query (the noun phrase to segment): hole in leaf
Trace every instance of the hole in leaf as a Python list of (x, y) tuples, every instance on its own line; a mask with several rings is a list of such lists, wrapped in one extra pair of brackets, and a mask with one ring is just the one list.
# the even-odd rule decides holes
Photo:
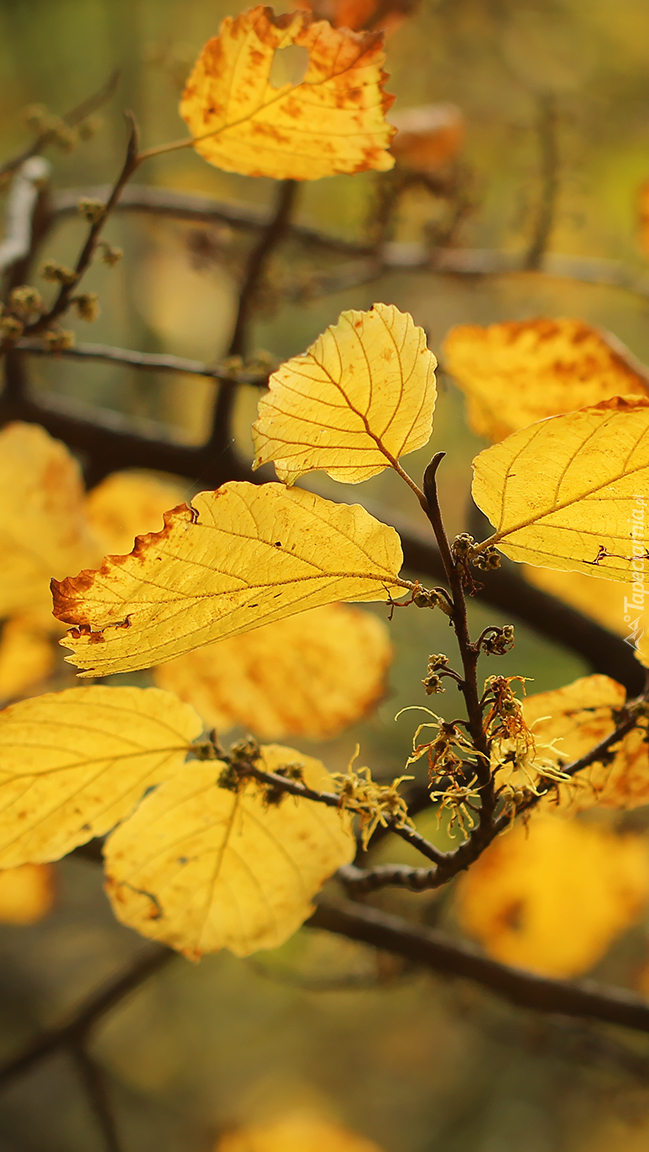
[(304, 80), (309, 64), (309, 52), (304, 46), (292, 44), (275, 52), (271, 68), (269, 80), (271, 85), (276, 88), (280, 88), (287, 84), (298, 85)]

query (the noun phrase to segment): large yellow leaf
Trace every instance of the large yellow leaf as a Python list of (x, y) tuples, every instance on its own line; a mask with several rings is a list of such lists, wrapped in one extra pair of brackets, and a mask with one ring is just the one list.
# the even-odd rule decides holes
[(155, 669), (156, 683), (191, 704), (209, 726), (224, 731), (238, 724), (265, 740), (301, 735), (316, 739), (331, 737), (369, 712), (385, 692), (385, 673), (392, 655), (386, 624), (373, 614), (345, 605), (327, 605), (259, 628), (186, 654)]
[(102, 554), (99, 545), (90, 532), (84, 514), (82, 485), (78, 466), (66, 447), (36, 425), (12, 423), (0, 431), (0, 535), (0, 618), (36, 607), (49, 607), (49, 580), (98, 562)]
[[(179, 108), (194, 138), (196, 150), (215, 166), (247, 175), (302, 180), (369, 169), (387, 170), (395, 163), (387, 150), (394, 131), (384, 118), (393, 98), (384, 93), (382, 37), (379, 33), (356, 33), (346, 29), (336, 29), (303, 11), (276, 16), (269, 7), (258, 6), (234, 18), (226, 17), (217, 36), (207, 42), (189, 78)], [(308, 67), (301, 82), (273, 85), (271, 72), (276, 53), (294, 44), (308, 51)]]
[(632, 513), (649, 484), (649, 398), (613, 398), (598, 405), (544, 420), (518, 432), (480, 454), (474, 461), (473, 498), (497, 528), (495, 534), (482, 544), (494, 544), (512, 559), (550, 568), (579, 571), (589, 575), (630, 582), (635, 568), (645, 570), (649, 525), (641, 525), (634, 535)]
[(444, 343), (444, 365), (467, 396), (469, 422), (477, 433), (496, 441), (541, 419), (597, 403), (615, 396), (631, 394), (649, 395), (649, 374), (615, 338), (575, 319), (552, 319), (540, 318), (517, 322), (503, 322), (488, 326), (462, 325), (451, 329)]
[[(312, 898), (338, 867), (354, 858), (355, 844), (348, 817), (336, 809), (286, 795), (278, 806), (265, 804), (258, 786), (250, 781), (237, 794), (216, 785), (222, 763), (192, 761), (145, 799), (131, 818), (112, 833), (105, 846), (107, 889), (117, 918), (145, 935), (168, 944), (193, 959), (225, 947), (238, 955), (248, 955), (259, 949), (279, 946), (303, 923), (312, 910)], [(332, 779), (321, 762), (276, 744), (262, 748), (263, 765), (270, 771), (282, 765), (302, 763), (305, 781), (311, 788), (333, 791)]]
[(461, 879), (456, 892), (456, 907), (462, 929), (479, 940), (493, 958), (555, 977), (573, 977), (588, 970), (604, 954), (617, 935), (637, 920), (649, 900), (649, 843), (639, 835), (619, 837), (594, 826), (547, 816), (532, 822), (528, 829), (520, 824), (496, 841)]
[(377, 1145), (358, 1134), (329, 1121), (307, 1113), (295, 1113), (265, 1124), (254, 1124), (224, 1135), (217, 1143), (215, 1152), (382, 1152)]
[[(622, 686), (606, 676), (593, 675), (578, 680), (557, 690), (531, 695), (523, 703), (524, 716), (544, 757), (548, 756), (560, 767), (580, 759), (615, 729), (615, 712), (625, 704), (626, 694)], [(551, 804), (558, 803), (560, 812), (582, 811), (595, 806), (619, 809), (638, 807), (649, 802), (649, 749), (645, 740), (646, 726), (629, 733), (616, 748), (613, 762), (606, 764), (596, 763), (576, 775), (573, 784), (561, 784), (550, 796)], [(556, 749), (556, 755), (547, 749), (553, 743)]]
[(188, 485), (143, 471), (125, 471), (111, 474), (87, 495), (86, 508), (89, 521), (106, 554), (121, 554), (131, 552), (136, 535), (158, 530), (162, 527), (165, 512), (185, 501)]
[(57, 859), (94, 836), (102, 835), (129, 813), (148, 787), (163, 779), (182, 764), (190, 744), (202, 730), (202, 723), (193, 709), (161, 689), (113, 688), (99, 686), (71, 689), (22, 701), (0, 713), (0, 868)]
[(633, 589), (618, 582), (603, 583), (600, 579), (578, 572), (571, 572), (526, 566), (525, 577), (533, 585), (565, 602), (599, 623), (610, 631), (627, 637), (633, 629), (632, 625), (641, 609), (633, 603)]
[(270, 393), (259, 401), (259, 416), (253, 428), (256, 467), (273, 460), (279, 478), (290, 484), (309, 471), (323, 468), (333, 479), (356, 484), (384, 470), (402, 456), (424, 445), (430, 439), (436, 395), (434, 355), (427, 349), (425, 332), (415, 326), (411, 316), (379, 302), (369, 312), (343, 311), (336, 326), (330, 326), (305, 353), (286, 362), (269, 380)]
[(140, 537), (130, 556), (107, 558), (99, 572), (87, 572), (54, 585), (55, 615), (63, 621), (79, 625), (62, 641), (75, 652), (69, 661), (95, 675), (149, 667), (196, 648), (312, 607), (341, 600), (380, 600), (411, 586), (397, 577), (403, 557), (397, 532), (377, 521), (359, 505), (337, 505), (307, 491), (271, 484), (262, 486), (232, 481), (215, 492), (203, 492), (194, 498), (191, 507), (183, 506), (166, 515), (164, 531)]

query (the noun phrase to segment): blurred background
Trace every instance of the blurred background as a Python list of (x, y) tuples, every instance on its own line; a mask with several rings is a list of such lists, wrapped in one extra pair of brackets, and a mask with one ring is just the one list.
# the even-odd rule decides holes
[[(641, 1037), (518, 1011), (469, 984), (445, 981), (357, 945), (305, 928), (282, 949), (241, 961), (224, 952), (193, 966), (180, 957), (113, 1012), (96, 1032), (92, 1049), (107, 1071), (125, 1150), (165, 1152), (212, 1148), (223, 1131), (302, 1108), (344, 1124), (388, 1152), (639, 1152), (649, 1146), (649, 1044)], [(640, 279), (645, 270), (640, 189), (649, 176), (649, 8), (640, 0), (423, 0), (415, 12), (390, 30), (387, 51), (388, 91), (396, 94), (395, 117), (415, 105), (451, 104), (452, 139), (433, 175), (452, 191), (440, 195), (420, 184), (404, 193), (389, 241), (393, 268), (356, 286), (353, 258), (287, 243), (276, 258), (256, 317), (254, 346), (278, 361), (303, 350), (343, 310), (385, 301), (412, 313), (436, 352), (451, 325), (541, 316), (575, 316), (615, 332), (641, 360), (649, 361), (648, 299), (635, 291), (532, 272), (456, 275), (408, 267), (436, 236), (451, 248), (525, 255), (544, 228), (549, 252), (621, 262)], [(61, 115), (96, 89), (116, 66), (122, 71), (115, 97), (96, 116), (95, 134), (68, 153), (51, 148), (53, 190), (85, 190), (115, 179), (125, 142), (124, 107), (135, 112), (145, 148), (185, 135), (176, 107), (184, 80), (203, 43), (238, 6), (211, 0), (0, 0), (0, 163), (28, 142), (23, 109), (38, 102)], [(84, 283), (99, 294), (101, 315), (92, 327), (71, 321), (79, 339), (215, 362), (227, 352), (248, 236), (224, 224), (195, 224), (124, 212), (110, 220), (105, 236), (126, 253), (115, 269), (96, 263)], [(6, 1058), (39, 1028), (53, 1022), (141, 950), (142, 941), (114, 921), (102, 893), (100, 869), (88, 860), (68, 859), (56, 867), (33, 925), (0, 925), (0, 1050)], [(165, 427), (179, 442), (201, 443), (208, 430), (214, 386), (207, 378), (137, 372), (126, 367), (32, 357), (29, 368), (34, 387)], [(425, 633), (419, 615), (396, 612), (392, 627), (396, 652), (389, 695), (372, 718), (325, 745), (293, 742), (343, 771), (357, 743), (378, 776), (400, 774), (411, 744), (412, 718), (393, 719), (400, 707), (426, 702), (421, 684), (429, 652), (444, 650), (449, 631), (435, 614)], [(68, 1056), (55, 1055), (0, 1095), (0, 1150), (84, 1152), (104, 1147)], [(463, 399), (443, 375), (433, 441), (409, 462), (417, 479), (434, 450), (448, 452), (439, 480), (449, 531), (465, 527), (471, 459), (484, 445), (465, 424)], [(372, 235), (382, 191), (375, 173), (317, 181), (300, 188), (296, 218), (345, 239), (362, 242)], [(185, 150), (147, 162), (136, 182), (266, 208), (274, 197), (273, 181), (226, 175)], [(531, 677), (534, 692), (561, 686), (588, 671), (577, 657), (520, 625), (516, 645), (497, 670)], [(649, 956), (648, 927), (641, 923), (615, 941), (593, 971), (597, 978), (633, 984)], [(445, 897), (385, 894), (376, 902), (423, 922), (456, 930), (452, 903)], [(419, 509), (390, 473), (368, 483), (362, 497), (375, 512), (388, 507), (421, 529)], [(84, 233), (84, 221), (69, 213), (49, 238), (43, 255), (71, 265)], [(248, 453), (257, 392), (240, 389), (236, 428), (242, 452)], [(319, 477), (308, 482), (325, 495), (358, 499), (358, 492)], [(471, 626), (508, 622), (474, 604)], [(427, 815), (420, 827), (443, 844), (446, 833)], [(401, 846), (385, 841), (385, 859), (410, 860)], [(312, 276), (315, 267), (329, 276), (327, 292)]]

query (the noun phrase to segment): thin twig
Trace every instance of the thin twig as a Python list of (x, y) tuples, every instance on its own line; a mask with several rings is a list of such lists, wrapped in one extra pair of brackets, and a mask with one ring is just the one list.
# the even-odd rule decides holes
[(553, 94), (544, 93), (539, 98), (538, 123), (538, 135), (540, 151), (540, 171), (541, 185), (540, 200), (532, 238), (524, 262), (525, 271), (538, 270), (548, 246), (553, 228), (557, 198), (559, 191), (559, 160), (557, 142), (557, 128), (558, 118)]
[(199, 361), (169, 355), (145, 353), (101, 344), (83, 343), (77, 344), (72, 348), (54, 351), (36, 339), (21, 339), (15, 345), (15, 350), (48, 357), (87, 360), (95, 360), (126, 365), (140, 369), (156, 371), (165, 371), (202, 376), (234, 384), (243, 384), (261, 387), (266, 387), (269, 373), (256, 373), (243, 369), (235, 372), (230, 368), (217, 365), (211, 366)]
[[(266, 274), (270, 258), (283, 239), (297, 197), (298, 181), (286, 180), (279, 183), (274, 212), (266, 228), (249, 255), (239, 295), (237, 315), (228, 352), (229, 356), (244, 356), (248, 350), (250, 321), (254, 310), (255, 298)], [(217, 454), (228, 450), (232, 442), (232, 415), (236, 391), (233, 385), (225, 383), (220, 386), (214, 411), (210, 447)]]
[(69, 1049), (76, 1065), (90, 1106), (104, 1140), (106, 1152), (123, 1152), (116, 1122), (106, 1084), (106, 1076), (102, 1068), (90, 1055), (83, 1044), (73, 1043)]
[(624, 989), (600, 985), (589, 981), (571, 982), (547, 978), (486, 958), (468, 943), (454, 941), (437, 931), (415, 925), (366, 905), (346, 902), (338, 906), (320, 902), (307, 924), (377, 947), (444, 974), (472, 980), (519, 1006), (536, 1011), (597, 1020), (649, 1033), (649, 1001)]
[(25, 329), (25, 336), (35, 335), (45, 330), (61, 315), (68, 309), (73, 294), (92, 261), (102, 231), (114, 205), (118, 201), (123, 188), (139, 165), (138, 149), (139, 135), (136, 123), (131, 114), (127, 112), (126, 117), (130, 127), (125, 159), (122, 168), (99, 218), (91, 223), (86, 240), (82, 248), (74, 268), (74, 279), (69, 283), (62, 283), (56, 298), (49, 310)]
[[(108, 101), (115, 91), (121, 72), (116, 68), (111, 74), (105, 84), (95, 93), (83, 101), (61, 118), (68, 127), (74, 127), (80, 123)], [(0, 177), (15, 171), (23, 165), (26, 161), (35, 156), (56, 137), (56, 129), (46, 129), (23, 151), (0, 166)]]
[(85, 1042), (95, 1025), (118, 1004), (150, 978), (177, 957), (177, 953), (162, 947), (148, 950), (135, 959), (131, 966), (114, 980), (106, 984), (86, 1000), (60, 1025), (44, 1030), (26, 1045), (24, 1049), (0, 1067), (0, 1088), (28, 1071), (41, 1060), (64, 1047)]

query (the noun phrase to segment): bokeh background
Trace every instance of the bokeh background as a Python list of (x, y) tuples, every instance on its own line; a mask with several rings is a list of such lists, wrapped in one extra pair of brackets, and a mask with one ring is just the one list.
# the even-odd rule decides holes
[[(649, 1146), (649, 1047), (643, 1038), (517, 1011), (471, 985), (438, 979), (359, 946), (304, 929), (284, 949), (242, 961), (223, 953), (193, 966), (180, 958), (106, 1019), (94, 1038), (94, 1051), (106, 1068), (126, 1149), (141, 1152), (209, 1149), (224, 1129), (304, 1107), (348, 1125), (390, 1152), (639, 1152)], [(387, 67), (397, 110), (437, 101), (458, 105), (467, 126), (461, 157), (471, 206), (454, 241), (459, 245), (517, 253), (528, 247), (542, 198), (539, 115), (550, 99), (555, 112), (559, 188), (549, 243), (552, 252), (622, 261), (640, 276), (646, 266), (638, 220), (639, 189), (649, 176), (649, 10), (643, 0), (427, 0), (389, 37)], [(122, 108), (134, 110), (146, 148), (185, 134), (176, 108), (181, 84), (202, 44), (239, 5), (210, 0), (0, 0), (0, 160), (25, 145), (23, 108), (38, 101), (60, 114), (84, 98), (118, 65), (122, 73), (116, 96), (100, 114), (96, 135), (69, 154), (51, 150), (54, 188), (86, 188), (115, 178), (125, 138)], [(125, 213), (110, 220), (106, 236), (126, 252), (117, 268), (91, 268), (87, 288), (99, 292), (102, 313), (91, 329), (76, 322), (79, 338), (214, 361), (226, 352), (247, 240), (223, 226), (205, 227)], [(648, 300), (631, 291), (531, 273), (468, 277), (402, 269), (360, 286), (288, 303), (270, 290), (257, 317), (254, 345), (280, 360), (300, 351), (343, 310), (384, 300), (412, 313), (436, 350), (452, 324), (537, 316), (575, 316), (613, 331), (645, 362), (649, 361)], [(90, 862), (71, 858), (57, 867), (55, 908), (34, 926), (0, 926), (0, 1051), (8, 1056), (40, 1026), (58, 1021), (72, 1005), (136, 954), (142, 941), (114, 921), (103, 896), (99, 869)], [(137, 373), (123, 367), (32, 359), (33, 386), (167, 427), (180, 441), (200, 443), (207, 431), (213, 384), (202, 378)], [(449, 632), (436, 617), (396, 611), (393, 627), (396, 650), (390, 694), (373, 717), (325, 746), (302, 745), (336, 769), (344, 768), (358, 741), (377, 775), (397, 775), (408, 755), (412, 718), (393, 719), (401, 706), (426, 703), (421, 684), (429, 652), (444, 650)], [(0, 1095), (0, 1150), (82, 1152), (103, 1147), (69, 1059), (57, 1055)], [(466, 427), (460, 394), (443, 378), (433, 442), (409, 464), (417, 477), (434, 450), (447, 450), (440, 492), (451, 532), (465, 527), (471, 459), (484, 445)], [(319, 181), (301, 188), (297, 217), (348, 239), (362, 239), (376, 200), (376, 177), (365, 174)], [(137, 180), (234, 202), (270, 205), (274, 183), (221, 173), (188, 150), (150, 161)], [(560, 686), (588, 670), (576, 656), (520, 626), (515, 649), (498, 668), (532, 678), (536, 691)], [(593, 974), (628, 983), (649, 949), (644, 924), (617, 941)], [(419, 188), (403, 198), (394, 243), (417, 243), (444, 206)], [(448, 898), (383, 895), (379, 902), (424, 922), (456, 929)], [(388, 506), (422, 528), (419, 511), (391, 474), (368, 483), (362, 496), (375, 511)], [(72, 263), (84, 224), (69, 217), (48, 241), (46, 255)], [(304, 272), (305, 254), (288, 246), (272, 267), (276, 285)], [(246, 452), (257, 395), (243, 388), (236, 417), (241, 449)], [(478, 605), (472, 607), (472, 626), (505, 622)], [(313, 485), (326, 495), (359, 497), (319, 478)], [(400, 847), (386, 844), (390, 859), (406, 859)]]

